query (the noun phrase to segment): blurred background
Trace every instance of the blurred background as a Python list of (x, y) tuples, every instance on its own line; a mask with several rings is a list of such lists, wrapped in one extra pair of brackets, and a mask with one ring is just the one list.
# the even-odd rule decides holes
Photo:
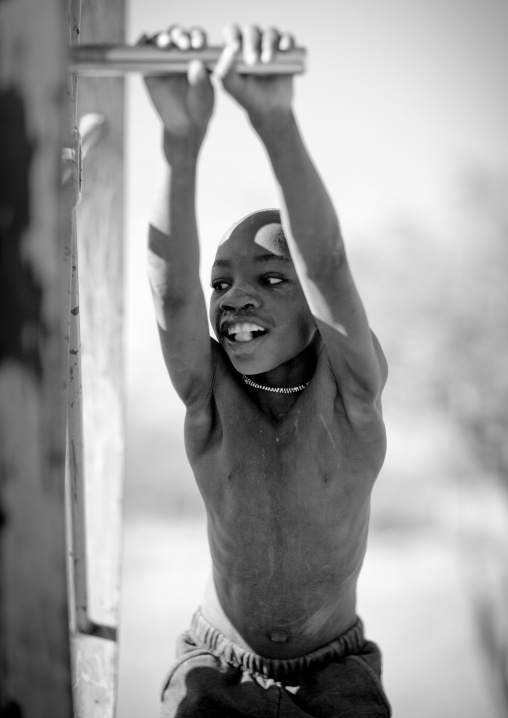
[[(508, 713), (508, 422), (508, 3), (504, 0), (287, 0), (254, 2), (130, 0), (129, 40), (175, 23), (205, 27), (211, 44), (221, 44), (221, 27), (231, 21), (287, 28), (308, 51), (308, 72), (296, 81), (295, 107), (306, 142), (332, 196), (340, 218), (355, 278), (391, 368), (384, 403), (389, 445), (386, 463), (374, 491), (369, 548), (359, 587), (359, 608), (368, 636), (379, 643), (384, 653), (384, 680), (395, 718), (500, 718)], [(172, 389), (162, 361), (146, 276), (145, 247), (150, 204), (161, 167), (159, 126), (138, 77), (129, 80), (128, 133), (128, 282), (127, 305), (128, 440), (119, 708), (119, 718), (157, 717), (160, 683), (174, 656), (175, 640), (198, 605), (209, 564), (203, 508), (182, 448), (183, 408)], [(253, 209), (278, 205), (278, 197), (265, 154), (238, 107), (221, 94), (200, 163), (198, 217), (203, 249), (202, 275), (205, 288), (216, 243), (226, 228)]]

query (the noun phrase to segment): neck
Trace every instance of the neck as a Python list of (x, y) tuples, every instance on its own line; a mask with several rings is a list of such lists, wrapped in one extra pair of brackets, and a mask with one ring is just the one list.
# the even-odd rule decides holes
[(317, 331), (310, 344), (298, 355), (287, 362), (274, 368), (274, 369), (254, 375), (249, 375), (249, 379), (262, 386), (282, 389), (296, 387), (307, 384), (313, 376), (316, 367), (320, 344), (320, 337)]
[(251, 393), (254, 402), (261, 410), (262, 412), (273, 420), (278, 421), (282, 420), (289, 412), (295, 403), (304, 392), (290, 393), (276, 393), (260, 389), (245, 388)]

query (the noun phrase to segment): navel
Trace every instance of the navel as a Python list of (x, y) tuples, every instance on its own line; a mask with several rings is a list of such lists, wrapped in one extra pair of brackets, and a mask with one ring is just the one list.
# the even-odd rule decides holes
[(285, 643), (287, 642), (289, 638), (289, 634), (287, 632), (281, 631), (270, 632), (270, 640), (275, 643)]

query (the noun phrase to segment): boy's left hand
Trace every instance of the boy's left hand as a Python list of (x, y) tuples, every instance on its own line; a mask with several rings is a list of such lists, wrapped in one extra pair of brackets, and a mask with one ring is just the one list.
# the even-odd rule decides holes
[(291, 75), (269, 75), (265, 76), (247, 75), (239, 75), (234, 66), (235, 60), (241, 52), (245, 64), (270, 62), (278, 52), (282, 52), (294, 48), (294, 41), (291, 35), (281, 33), (273, 28), (262, 31), (255, 26), (246, 26), (241, 29), (235, 25), (227, 25), (223, 32), (225, 43), (224, 49), (213, 73), (218, 78), (224, 88), (246, 111), (253, 125), (258, 127), (271, 119), (280, 120), (286, 113), (290, 114), (293, 94), (293, 79)]

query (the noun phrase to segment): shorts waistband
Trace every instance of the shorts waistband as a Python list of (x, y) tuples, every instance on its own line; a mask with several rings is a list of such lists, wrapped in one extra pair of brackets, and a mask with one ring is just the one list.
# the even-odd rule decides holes
[(331, 642), (311, 652), (299, 657), (288, 659), (278, 659), (266, 658), (248, 651), (230, 640), (211, 624), (207, 621), (198, 609), (192, 619), (190, 631), (191, 636), (196, 644), (211, 651), (216, 656), (235, 666), (251, 673), (275, 680), (287, 680), (298, 675), (307, 670), (313, 670), (333, 660), (340, 660), (353, 653), (359, 652), (365, 643), (363, 624), (359, 617), (351, 628)]

